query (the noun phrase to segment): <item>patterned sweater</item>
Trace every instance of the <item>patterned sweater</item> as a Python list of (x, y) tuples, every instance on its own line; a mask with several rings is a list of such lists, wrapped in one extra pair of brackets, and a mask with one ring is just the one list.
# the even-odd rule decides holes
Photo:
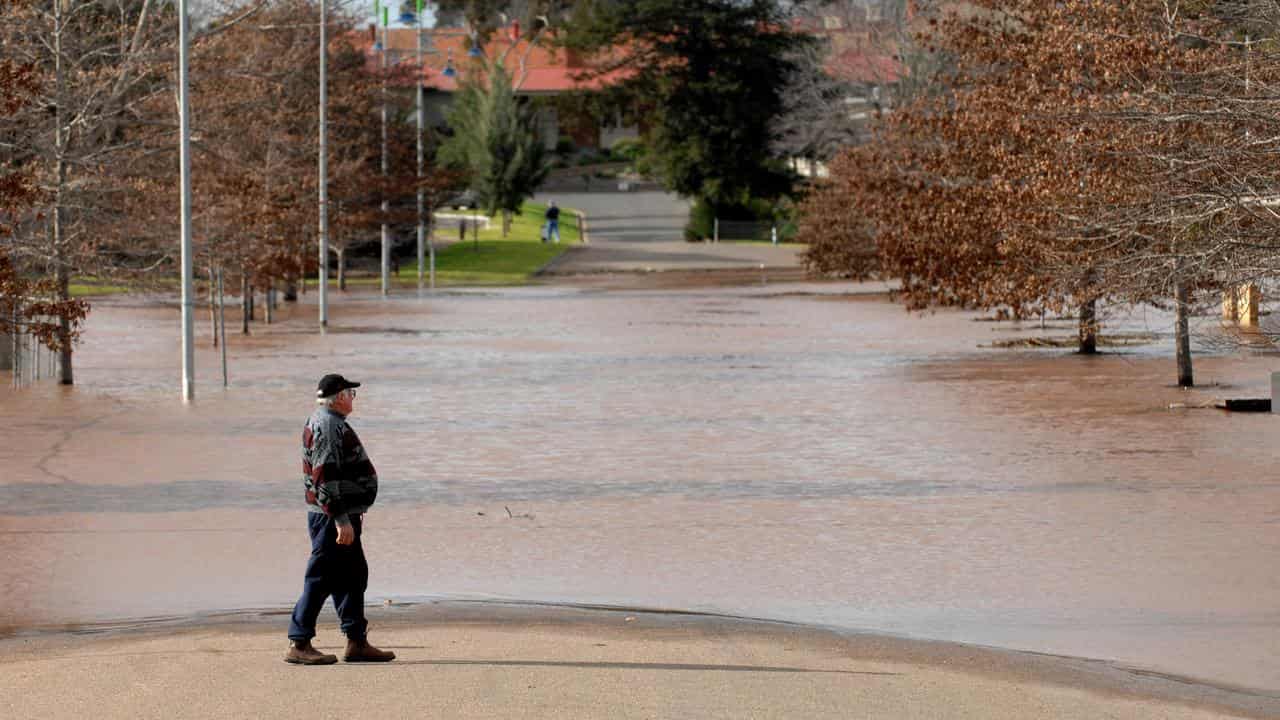
[(375, 502), (378, 486), (376, 472), (355, 431), (348, 425), (344, 416), (328, 408), (322, 407), (316, 410), (307, 421), (303, 431), (302, 461), (306, 503), (310, 512), (323, 513), (333, 518), (338, 525), (349, 524), (348, 514), (362, 514)]

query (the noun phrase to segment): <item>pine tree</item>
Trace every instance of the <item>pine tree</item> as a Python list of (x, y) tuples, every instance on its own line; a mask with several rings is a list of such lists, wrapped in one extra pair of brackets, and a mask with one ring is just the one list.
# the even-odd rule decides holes
[(550, 165), (538, 133), (534, 108), (517, 97), (512, 86), (512, 79), (501, 63), (494, 63), (482, 72), (476, 72), (463, 87), (449, 113), (449, 124), (455, 134), (443, 144), (441, 151), (444, 161), (466, 170), (485, 210), (491, 215), (503, 212), (503, 237), (509, 232), (512, 215), (519, 214), (523, 201), (531, 196), (549, 172)]
[(621, 88), (651, 110), (646, 144), (668, 189), (685, 196), (702, 199), (716, 208), (744, 207), (757, 198), (775, 198), (791, 189), (791, 176), (773, 152), (778, 136), (774, 123), (784, 111), (783, 90), (796, 68), (796, 51), (814, 42), (812, 37), (792, 27), (793, 4), (775, 0), (706, 0), (698, 3), (681, 0), (596, 0), (579, 3), (570, 29), (569, 46), (594, 54), (598, 71), (622, 77)]

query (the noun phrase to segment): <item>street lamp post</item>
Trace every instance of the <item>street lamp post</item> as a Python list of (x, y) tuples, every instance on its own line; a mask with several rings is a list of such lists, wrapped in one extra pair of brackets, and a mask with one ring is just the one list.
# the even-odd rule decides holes
[(418, 72), (416, 84), (417, 149), (417, 170), (416, 174), (419, 184), (416, 197), (417, 217), (417, 232), (418, 290), (422, 289), (423, 283), (424, 245), (429, 245), (430, 261), (430, 289), (435, 290), (435, 254), (434, 245), (428, 236), (424, 220), (424, 198), (421, 184), (424, 173), (424, 142), (425, 118), (423, 76), (423, 39), (422, 30), (423, 0), (417, 0), (417, 31), (416, 56)]
[(194, 401), (194, 342), (193, 319), (194, 312), (191, 201), (190, 131), (188, 92), (188, 23), (187, 0), (178, 0), (179, 37), (180, 173), (181, 192), (180, 209), (181, 241), (181, 312), (182, 334), (182, 392), (184, 404)]
[(385, 185), (388, 171), (387, 127), (388, 115), (386, 79), (388, 43), (388, 9), (384, 5), (381, 9), (382, 33), (382, 44), (380, 65), (382, 72), (381, 123), (381, 170), (384, 182), (383, 197), (381, 205), (382, 216), (381, 231), (381, 294), (385, 297), (389, 294), (390, 246), (388, 226), (386, 220), (389, 207)]
[(319, 265), (318, 276), (319, 298), (319, 323), (322, 330), (327, 326), (327, 272), (328, 258), (327, 171), (327, 19), (326, 0), (320, 0), (319, 83), (319, 200)]

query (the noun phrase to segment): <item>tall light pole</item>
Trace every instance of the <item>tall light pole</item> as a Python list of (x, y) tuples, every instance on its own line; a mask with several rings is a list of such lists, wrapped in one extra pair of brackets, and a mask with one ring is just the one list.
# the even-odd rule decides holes
[[(401, 14), (399, 19), (402, 24), (416, 23), (416, 102), (415, 106), (417, 125), (417, 164), (416, 177), (418, 181), (418, 187), (416, 195), (417, 219), (417, 286), (420, 293), (422, 289), (424, 277), (424, 244), (430, 240), (426, 238), (426, 229), (424, 223), (424, 200), (421, 182), (424, 172), (424, 131), (425, 127), (423, 78), (425, 69), (423, 63), (424, 46), (422, 17), (425, 0), (416, 0), (416, 14), (405, 12)], [(435, 253), (432, 245), (431, 253), (430, 286), (434, 291), (435, 283)]]
[[(417, 0), (417, 51), (416, 56), (418, 72), (416, 86), (417, 148), (417, 170), (416, 174), (419, 184), (417, 192), (417, 253), (418, 269), (417, 278), (419, 292), (423, 287), (424, 244), (430, 240), (425, 237), (426, 229), (424, 223), (424, 199), (421, 184), (424, 172), (424, 141), (425, 119), (423, 76), (423, 39), (422, 30), (423, 0)], [(430, 248), (430, 289), (435, 290), (435, 253), (433, 243)]]
[(193, 320), (194, 312), (191, 203), (190, 134), (188, 94), (188, 25), (187, 0), (178, 0), (179, 28), (179, 55), (180, 169), (181, 198), (180, 207), (181, 243), (181, 311), (182, 333), (182, 392), (184, 404), (194, 401), (194, 343)]
[(390, 249), (389, 232), (386, 220), (389, 207), (385, 185), (388, 172), (387, 128), (388, 115), (386, 79), (388, 43), (388, 9), (384, 5), (381, 9), (382, 32), (381, 67), (382, 72), (381, 105), (381, 169), (384, 185), (381, 207), (382, 214), (381, 233), (381, 293), (385, 298), (389, 293)]
[(319, 255), (318, 284), (319, 290), (319, 324), (322, 330), (327, 326), (327, 307), (328, 224), (327, 205), (328, 200), (327, 185), (327, 15), (326, 0), (320, 0), (319, 69), (319, 165), (318, 169)]

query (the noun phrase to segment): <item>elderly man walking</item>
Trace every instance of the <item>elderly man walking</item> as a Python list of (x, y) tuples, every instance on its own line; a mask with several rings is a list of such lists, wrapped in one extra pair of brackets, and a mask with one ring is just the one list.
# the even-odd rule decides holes
[(337, 663), (337, 656), (319, 652), (312, 645), (318, 615), (327, 597), (332, 596), (347, 643), (343, 659), (348, 662), (383, 662), (395, 659), (394, 653), (379, 650), (368, 643), (363, 601), (368, 579), (368, 568), (361, 543), (363, 515), (375, 501), (377, 492), (377, 474), (356, 433), (347, 423), (360, 384), (333, 373), (318, 381), (317, 408), (307, 421), (303, 431), (302, 459), (309, 530), (312, 548), (304, 579), (303, 592), (293, 611), (288, 633), (291, 644), (284, 661), (295, 664), (322, 665)]

